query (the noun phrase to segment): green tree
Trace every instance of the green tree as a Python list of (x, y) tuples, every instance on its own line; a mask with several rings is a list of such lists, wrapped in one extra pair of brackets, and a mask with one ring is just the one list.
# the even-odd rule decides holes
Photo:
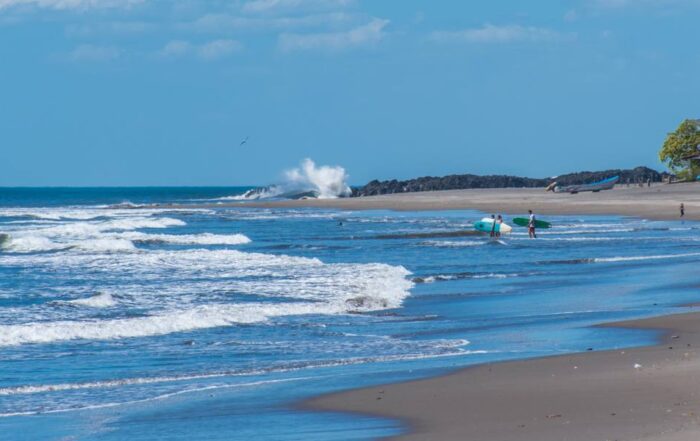
[(687, 158), (695, 154), (700, 154), (700, 120), (685, 119), (674, 132), (668, 134), (662, 148), (659, 153), (659, 157), (662, 162), (666, 163), (669, 169), (681, 177), (688, 179), (695, 179), (700, 173), (700, 160)]

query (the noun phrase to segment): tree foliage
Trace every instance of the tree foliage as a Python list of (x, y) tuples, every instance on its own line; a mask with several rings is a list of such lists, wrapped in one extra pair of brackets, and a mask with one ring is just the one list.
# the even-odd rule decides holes
[(700, 161), (694, 160), (687, 160), (683, 158), (700, 152), (697, 147), (700, 146), (700, 120), (685, 119), (674, 132), (668, 134), (664, 143), (659, 153), (660, 160), (665, 163), (674, 172), (689, 178), (694, 179), (700, 171)]

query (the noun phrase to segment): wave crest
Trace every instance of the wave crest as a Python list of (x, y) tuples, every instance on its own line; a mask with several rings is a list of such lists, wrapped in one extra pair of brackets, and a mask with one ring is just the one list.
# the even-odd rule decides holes
[(301, 163), (299, 167), (285, 171), (285, 179), (283, 183), (250, 190), (242, 195), (227, 197), (221, 200), (252, 200), (276, 198), (291, 199), (309, 198), (330, 199), (349, 196), (352, 190), (347, 183), (349, 177), (344, 168), (340, 166), (317, 166), (313, 160), (306, 158)]

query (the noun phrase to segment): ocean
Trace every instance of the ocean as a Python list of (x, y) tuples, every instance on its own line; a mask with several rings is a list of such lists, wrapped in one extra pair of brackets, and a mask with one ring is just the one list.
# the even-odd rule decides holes
[(232, 207), (218, 203), (237, 201), (251, 188), (94, 188), (0, 189), (0, 440), (369, 440), (405, 431), (399, 422), (362, 416), (312, 412), (297, 405), (306, 398), (349, 388), (431, 376), (478, 363), (649, 344), (657, 337), (656, 332), (590, 327), (601, 323), (689, 310), (686, 304), (697, 301), (697, 267), (700, 262), (700, 224), (686, 221), (656, 221), (614, 216), (547, 216), (554, 226), (532, 241), (521, 227), (498, 243), (481, 236), (452, 234), (467, 229), (487, 214), (475, 211), (411, 212), (251, 208), (242, 200)]

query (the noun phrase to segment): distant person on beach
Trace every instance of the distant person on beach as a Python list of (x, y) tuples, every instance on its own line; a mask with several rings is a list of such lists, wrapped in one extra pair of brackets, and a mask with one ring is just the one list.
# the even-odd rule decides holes
[(492, 214), (491, 217), (492, 224), (492, 228), (490, 233), (490, 237), (495, 237), (496, 223), (496, 219), (494, 214)]
[(536, 218), (532, 210), (528, 210), (529, 215), (528, 232), (530, 238), (537, 238), (536, 233), (535, 226)]
[(684, 217), (685, 211), (684, 205), (682, 202), (680, 205), (680, 217)]

